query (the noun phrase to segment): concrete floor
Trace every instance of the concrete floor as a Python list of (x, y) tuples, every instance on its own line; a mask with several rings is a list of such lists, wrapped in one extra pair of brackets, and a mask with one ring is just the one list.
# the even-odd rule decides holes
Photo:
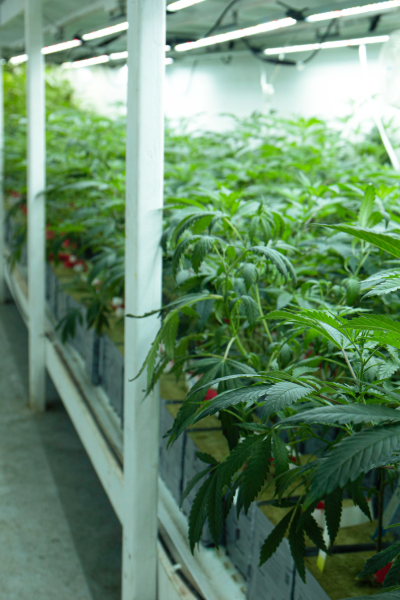
[(120, 600), (121, 556), (122, 531), (119, 523), (64, 408), (60, 401), (52, 401), (46, 414), (33, 416), (27, 406), (27, 332), (14, 304), (0, 305), (0, 600)]

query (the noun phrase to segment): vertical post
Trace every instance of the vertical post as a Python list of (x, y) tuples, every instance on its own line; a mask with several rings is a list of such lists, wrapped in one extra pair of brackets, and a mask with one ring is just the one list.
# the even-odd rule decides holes
[(45, 408), (45, 247), (45, 97), (44, 74), (44, 58), (41, 52), (43, 45), (42, 18), (42, 0), (25, 0), (25, 23), (26, 51), (28, 55), (27, 68), (27, 168), (28, 262), (29, 327), (29, 399), (32, 410), (42, 412)]
[(4, 94), (3, 71), (3, 62), (0, 50), (0, 304), (5, 303), (5, 267), (4, 252), (5, 230), (4, 185)]
[[(125, 304), (127, 313), (141, 315), (161, 306), (161, 278), (162, 258), (160, 245), (162, 230), (164, 126), (163, 105), (163, 85), (165, 65), (165, 0), (128, 0), (128, 63), (126, 213)], [(157, 317), (141, 319), (125, 319), (124, 474), (123, 573), (123, 600), (157, 600), (157, 493), (159, 438), (159, 394), (157, 390), (145, 399), (146, 373), (135, 381), (131, 381), (139, 372), (160, 326)]]

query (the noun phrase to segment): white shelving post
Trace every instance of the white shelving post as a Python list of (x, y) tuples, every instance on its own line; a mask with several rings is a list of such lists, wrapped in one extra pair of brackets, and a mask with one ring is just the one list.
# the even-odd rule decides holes
[(3, 70), (3, 61), (0, 51), (0, 304), (5, 303), (5, 264), (4, 253), (5, 231), (5, 224), (4, 222), (5, 218), (4, 195), (4, 93)]
[(28, 243), (27, 242), (28, 265), (29, 327), (29, 397), (32, 410), (42, 412), (45, 408), (45, 199), (44, 195), (45, 183), (45, 96), (44, 73), (44, 58), (41, 52), (43, 45), (42, 16), (42, 0), (25, 0), (25, 28), (26, 50), (28, 57), (27, 68), (27, 173)]
[[(161, 294), (162, 258), (160, 244), (162, 228), (164, 126), (163, 103), (163, 90), (165, 50), (165, 0), (128, 0), (128, 65), (126, 207), (126, 246), (125, 301), (126, 313), (141, 315), (161, 306)], [(139, 372), (159, 328), (159, 320), (155, 317), (143, 319), (126, 319), (125, 330), (124, 502), (123, 537), (123, 600), (157, 600), (157, 496), (159, 433), (159, 392), (154, 392), (145, 399), (146, 372), (137, 380), (131, 381)]]

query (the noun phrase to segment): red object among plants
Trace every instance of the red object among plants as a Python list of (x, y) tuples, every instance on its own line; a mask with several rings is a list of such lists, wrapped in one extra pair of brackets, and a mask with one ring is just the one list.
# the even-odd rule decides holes
[(375, 578), (378, 583), (383, 584), (386, 577), (393, 563), (391, 561), (390, 563), (381, 569), (375, 574)]
[(209, 389), (204, 399), (206, 401), (211, 400), (217, 396), (218, 394), (217, 390)]

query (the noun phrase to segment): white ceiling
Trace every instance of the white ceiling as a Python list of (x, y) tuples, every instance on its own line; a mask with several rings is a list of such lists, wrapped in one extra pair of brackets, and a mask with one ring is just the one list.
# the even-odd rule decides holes
[[(45, 46), (71, 39), (78, 35), (115, 24), (126, 20), (124, 0), (93, 0), (87, 3), (80, 0), (43, 0), (43, 11), (45, 31)], [(204, 36), (215, 23), (225, 7), (229, 4), (229, 0), (205, 0), (198, 4), (167, 16), (167, 40), (172, 46), (177, 42), (194, 40)], [(239, 0), (226, 17), (216, 33), (224, 32), (265, 22), (285, 16), (285, 8), (275, 0)], [(249, 40), (254, 47), (259, 48), (317, 41), (325, 31), (329, 21), (320, 23), (298, 22), (295, 26), (275, 32), (253, 36)], [(46, 60), (62, 62), (126, 49), (126, 33), (121, 35), (98, 39), (72, 50), (48, 56)], [(23, 29), (23, 15), (20, 13), (0, 27), (0, 44), (6, 57), (24, 52)], [(345, 39), (369, 35), (373, 14), (363, 16), (336, 19), (328, 39)], [(305, 10), (305, 15), (359, 5), (369, 4), (372, 0), (285, 0), (284, 2), (297, 10)], [(377, 27), (372, 34), (384, 34), (400, 28), (400, 8), (390, 11), (383, 11)], [(242, 51), (246, 48), (239, 39), (232, 47), (224, 44), (192, 52)], [(1, 0), (0, 5), (0, 24), (5, 7), (16, 7), (22, 0)], [(171, 52), (179, 60), (183, 55)]]

